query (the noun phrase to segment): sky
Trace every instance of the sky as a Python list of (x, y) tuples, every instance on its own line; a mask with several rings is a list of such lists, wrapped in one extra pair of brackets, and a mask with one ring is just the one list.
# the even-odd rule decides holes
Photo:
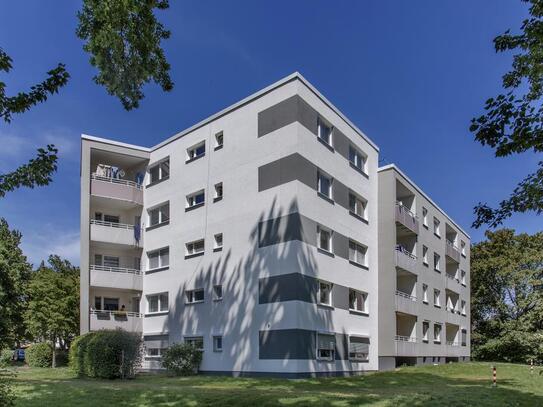
[[(72, 0), (4, 2), (0, 16), (0, 45), (13, 59), (13, 70), (8, 74), (0, 73), (0, 80), (6, 83), (9, 96), (43, 80), (47, 71), (63, 61), (72, 77), (60, 92), (24, 114), (14, 116), (11, 123), (0, 123), (0, 173), (9, 172), (35, 155), (36, 148), (53, 142), (60, 150), (59, 168), (50, 186), (13, 191), (0, 200), (0, 216), (23, 234), (22, 247), (31, 262), (36, 264), (53, 252), (79, 265), (80, 137), (82, 133), (149, 147), (297, 70), (380, 147), (381, 165), (395, 163), (476, 241), (483, 239), (485, 229), (472, 229), (473, 207), (480, 201), (493, 205), (507, 197), (518, 182), (535, 170), (538, 157), (531, 153), (505, 158), (495, 158), (492, 150), (475, 142), (469, 130), (470, 119), (482, 113), (485, 100), (501, 91), (501, 76), (510, 68), (511, 54), (495, 54), (492, 39), (509, 28), (517, 31), (528, 10), (521, 0), (419, 0), (301, 1), (203, 0), (171, 1), (170, 9), (157, 12), (160, 20), (173, 35), (163, 43), (175, 86), (168, 94), (152, 83), (144, 87), (145, 97), (139, 109), (126, 112), (120, 102), (91, 80), (96, 72), (75, 33), (80, 2)], [(529, 234), (540, 230), (541, 220), (533, 214), (516, 215), (503, 225)]]

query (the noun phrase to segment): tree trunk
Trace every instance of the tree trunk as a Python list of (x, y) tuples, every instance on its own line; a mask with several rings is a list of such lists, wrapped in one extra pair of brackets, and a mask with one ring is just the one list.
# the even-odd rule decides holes
[(52, 368), (56, 368), (56, 339), (53, 335), (52, 344), (53, 351), (52, 354)]

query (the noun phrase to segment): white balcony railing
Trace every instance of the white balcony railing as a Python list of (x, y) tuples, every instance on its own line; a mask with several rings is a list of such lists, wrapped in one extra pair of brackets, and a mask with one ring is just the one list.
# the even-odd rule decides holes
[(446, 255), (458, 263), (460, 262), (460, 253), (459, 249), (454, 242), (450, 241), (451, 240), (446, 239)]
[(447, 346), (457, 347), (461, 345), (458, 344), (460, 343), (456, 341), (448, 341), (446, 342)]
[(395, 339), (394, 340), (398, 342), (406, 342), (415, 343), (417, 342), (417, 338), (412, 336), (407, 336), (395, 335)]
[(91, 175), (91, 179), (103, 182), (107, 182), (115, 184), (124, 185), (132, 187), (137, 189), (141, 189), (143, 188), (142, 184), (137, 183), (133, 181), (116, 178), (100, 176), (95, 173), (94, 173), (92, 174)]
[(413, 296), (407, 293), (397, 290), (396, 293), (397, 296), (411, 300), (411, 301), (416, 302), (417, 298), (416, 296)]
[(134, 268), (113, 267), (97, 265), (90, 265), (90, 270), (99, 271), (111, 272), (118, 273), (122, 273), (137, 274), (137, 275), (141, 274), (141, 270), (133, 269)]
[(405, 255), (414, 260), (418, 259), (417, 258), (417, 256), (411, 252), (401, 245), (396, 245), (396, 251), (400, 252)]
[(93, 219), (91, 219), (90, 222), (92, 224), (103, 226), (116, 228), (121, 229), (134, 229), (134, 225), (119, 223), (113, 222), (109, 222)]
[(395, 220), (412, 232), (418, 234), (419, 223), (418, 218), (415, 213), (414, 213), (401, 203), (397, 201), (395, 208)]
[(120, 311), (90, 310), (90, 329), (93, 331), (104, 329), (116, 329), (120, 328), (130, 332), (142, 332), (143, 315), (138, 312)]
[(117, 310), (119, 311), (99, 310), (94, 310), (94, 309), (90, 311), (91, 316), (92, 315), (101, 315), (105, 316), (122, 317), (131, 317), (142, 318), (144, 314), (136, 312), (123, 311)]

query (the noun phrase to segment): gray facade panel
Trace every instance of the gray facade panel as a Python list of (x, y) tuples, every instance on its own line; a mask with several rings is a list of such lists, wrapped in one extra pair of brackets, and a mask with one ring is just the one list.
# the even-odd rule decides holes
[(333, 247), (333, 251), (334, 255), (338, 256), (345, 259), (349, 259), (349, 238), (339, 233), (334, 232), (332, 241)]
[(258, 113), (258, 137), (261, 137), (278, 129), (297, 121), (298, 111), (298, 102), (299, 96), (295, 95), (273, 106)]
[(332, 288), (332, 302), (334, 307), (345, 310), (349, 310), (349, 288), (338, 284), (334, 284)]
[(284, 360), (295, 359), (304, 360), (316, 358), (316, 336), (314, 331), (299, 329), (285, 329), (281, 330), (268, 330), (259, 332), (259, 359), (276, 360)]
[(293, 273), (259, 279), (259, 303), (261, 304), (296, 300), (311, 303), (316, 303), (317, 284), (317, 280), (311, 277), (306, 276), (299, 273)]

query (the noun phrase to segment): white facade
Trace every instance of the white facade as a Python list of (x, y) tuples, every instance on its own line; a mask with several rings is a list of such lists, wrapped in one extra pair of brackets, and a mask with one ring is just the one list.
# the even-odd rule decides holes
[(280, 374), (290, 376), (371, 371), (379, 369), (380, 343), (380, 245), (378, 148), (297, 72), (152, 148), (133, 146), (88, 136), (82, 136), (81, 199), (81, 332), (117, 326), (142, 333), (147, 350), (144, 368), (160, 368), (160, 351), (173, 343), (190, 340), (204, 349), (201, 371), (240, 374)]

